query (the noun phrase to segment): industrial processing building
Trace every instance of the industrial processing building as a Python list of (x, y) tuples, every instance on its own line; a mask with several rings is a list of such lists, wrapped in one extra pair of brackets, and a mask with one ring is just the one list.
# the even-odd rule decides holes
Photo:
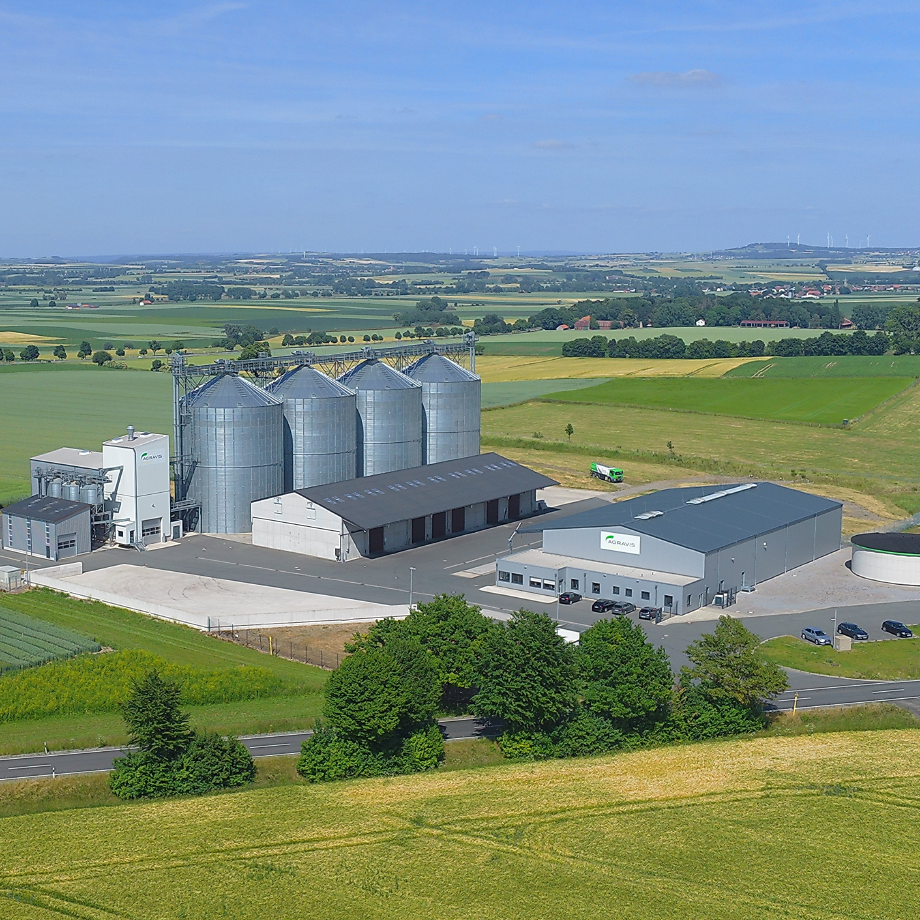
[(102, 452), (62, 448), (30, 458), (32, 497), (3, 509), (2, 545), (7, 549), (53, 560), (81, 554), (110, 539), (121, 545), (140, 548), (166, 540), (173, 532), (171, 518), (168, 436), (148, 432), (138, 433), (130, 426), (126, 435), (104, 442)]
[(738, 591), (753, 590), (758, 584), (841, 548), (842, 503), (766, 482), (758, 482), (720, 488), (709, 486), (670, 489), (571, 515), (525, 529), (521, 533), (543, 532), (543, 548), (519, 551), (496, 561), (496, 585), (545, 597), (572, 590), (594, 599), (604, 598), (663, 608), (667, 613), (680, 614), (714, 603), (728, 606)]
[(411, 469), (379, 474), (348, 482), (311, 487), (252, 503), (253, 544), (338, 561), (392, 552), (530, 516), (537, 511), (536, 490), (557, 483), (553, 480), (492, 452), (471, 458), (445, 461)]

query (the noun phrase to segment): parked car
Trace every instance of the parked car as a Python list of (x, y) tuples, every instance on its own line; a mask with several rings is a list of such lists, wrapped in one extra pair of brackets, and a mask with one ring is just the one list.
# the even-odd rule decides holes
[(868, 640), (869, 637), (867, 632), (856, 624), (848, 622), (840, 622), (837, 627), (837, 633), (851, 638), (857, 640)]
[(813, 643), (820, 646), (827, 646), (832, 645), (832, 639), (822, 629), (807, 627), (801, 633), (802, 639)]
[(595, 612), (604, 613), (611, 612), (616, 605), (613, 600), (599, 599), (592, 604), (592, 611)]
[(640, 609), (638, 613), (639, 619), (644, 620), (656, 621), (661, 618), (662, 608), (658, 607), (645, 606)]
[(881, 624), (881, 629), (899, 638), (909, 638), (913, 637), (912, 631), (901, 622), (893, 620), (886, 620)]
[(612, 612), (620, 616), (629, 614), (636, 610), (636, 605), (629, 602), (615, 602)]
[(565, 592), (560, 594), (558, 598), (560, 604), (569, 605), (576, 603), (582, 600), (582, 595), (575, 592)]

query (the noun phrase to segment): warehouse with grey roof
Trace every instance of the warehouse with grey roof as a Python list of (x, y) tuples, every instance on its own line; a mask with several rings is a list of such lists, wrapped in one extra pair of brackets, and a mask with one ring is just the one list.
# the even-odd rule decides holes
[(521, 533), (543, 532), (542, 549), (531, 549), (509, 554), (496, 562), (496, 586), (546, 596), (572, 590), (592, 599), (610, 599), (663, 608), (667, 613), (682, 614), (714, 602), (728, 607), (738, 591), (753, 590), (760, 583), (841, 548), (842, 503), (765, 481), (721, 487), (709, 486), (669, 489), (551, 520), (542, 525), (521, 529)]
[(492, 452), (335, 483), (307, 487), (251, 503), (253, 544), (339, 561), (387, 553), (528, 517), (538, 510), (535, 490), (557, 484), (552, 479)]

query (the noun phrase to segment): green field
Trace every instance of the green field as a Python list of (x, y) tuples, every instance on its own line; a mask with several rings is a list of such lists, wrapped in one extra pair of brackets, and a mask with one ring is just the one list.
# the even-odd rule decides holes
[(606, 382), (605, 378), (572, 378), (574, 379), (541, 380), (500, 383), (482, 383), (482, 408), (490, 408), (518, 404), (543, 396), (551, 392), (560, 392), (594, 386), (600, 383)]
[(101, 646), (92, 639), (44, 621), (0, 607), (0, 673), (28, 668), (38, 664), (72, 657), (84, 652), (99, 651)]
[[(920, 679), (920, 639), (890, 640), (854, 643), (850, 652), (840, 652), (828, 647), (819, 647), (798, 638), (785, 636), (772, 639), (762, 644), (761, 648), (767, 658), (782, 666), (813, 673), (872, 680), (911, 680)], [(920, 626), (913, 627), (916, 634), (920, 634)]]
[(843, 419), (856, 419), (906, 388), (912, 381), (907, 378), (880, 378), (814, 379), (804, 383), (796, 380), (742, 379), (619, 378), (593, 387), (566, 392), (548, 393), (545, 398), (565, 402), (664, 409), (752, 418), (840, 425)]
[(0, 391), (2, 395), (2, 438), (0, 442), (0, 503), (5, 504), (29, 494), (29, 457), (64, 446), (100, 451), (102, 441), (122, 434), (127, 426), (133, 424), (137, 429), (168, 433), (172, 431), (171, 375), (102, 369), (95, 366), (41, 366), (0, 368)]
[(871, 377), (920, 377), (920, 355), (886, 355), (877, 357), (873, 356), (804, 357), (772, 358), (747, 362), (727, 372), (724, 376), (728, 378), (749, 378), (753, 377), (776, 378), (822, 378)]
[(501, 766), (319, 786), (285, 785), (189, 800), (93, 807), (4, 818), (0, 885), (12, 918), (30, 920), (54, 916), (172, 920), (200, 918), (466, 918), (505, 920), (612, 917), (727, 920), (840, 918), (902, 920), (920, 913), (920, 894), (909, 873), (916, 860), (916, 828), (912, 816), (920, 796), (920, 732), (908, 730), (740, 740), (573, 761)]
[(115, 650), (115, 654), (91, 656), (0, 677), (0, 718), (4, 722), (0, 738), (0, 753), (40, 749), (45, 742), (50, 748), (94, 745), (101, 738), (110, 743), (122, 743), (124, 732), (116, 705), (124, 697), (131, 678), (155, 660), (186, 686), (190, 712), (196, 725), (237, 734), (309, 727), (320, 713), (327, 671), (266, 654), (202, 634), (196, 630), (99, 603), (76, 600), (43, 588), (5, 598), (3, 603), (13, 611), (93, 638), (102, 645)]

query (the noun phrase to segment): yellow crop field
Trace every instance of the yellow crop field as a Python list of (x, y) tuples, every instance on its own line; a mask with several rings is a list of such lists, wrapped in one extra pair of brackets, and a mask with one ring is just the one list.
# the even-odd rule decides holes
[(0, 903), (3, 917), (38, 920), (62, 916), (85, 918), (238, 918), (248, 920), (303, 918), (466, 918), (496, 920), (618, 917), (723, 920), (834, 918), (893, 920), (920, 916), (920, 891), (913, 878), (918, 838), (916, 812), (920, 798), (920, 731), (902, 730), (729, 741), (601, 758), (468, 770), (317, 786), (295, 785), (185, 800), (91, 808), (7, 818), (1, 821)]
[(567, 358), (548, 356), (496, 356), (483, 355), (476, 358), (476, 370), (484, 382), (511, 382), (553, 379), (624, 377), (719, 377), (738, 366), (754, 359), (749, 358), (688, 360), (585, 358)]

